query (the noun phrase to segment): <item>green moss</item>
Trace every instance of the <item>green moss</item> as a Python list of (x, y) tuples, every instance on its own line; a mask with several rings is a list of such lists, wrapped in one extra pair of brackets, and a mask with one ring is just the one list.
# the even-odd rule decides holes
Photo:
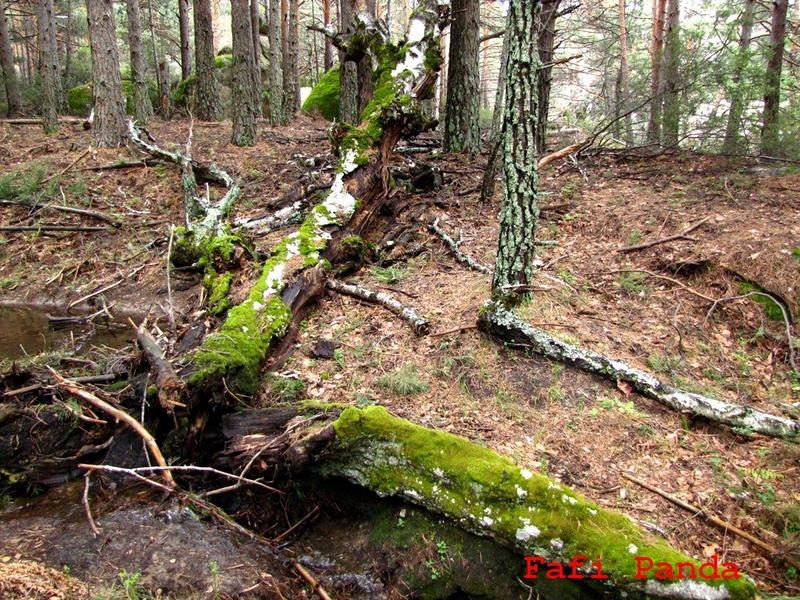
[(219, 315), (223, 314), (232, 306), (232, 302), (228, 296), (234, 276), (231, 272), (221, 274), (217, 274), (213, 269), (209, 268), (206, 273), (203, 281), (204, 285), (209, 292), (209, 297), (208, 301), (209, 313), (213, 315)]
[(341, 240), (339, 245), (341, 254), (345, 261), (349, 260), (362, 262), (371, 254), (373, 247), (365, 240), (359, 236), (350, 236)]
[(89, 114), (93, 104), (93, 97), (92, 84), (88, 83), (70, 89), (67, 93), (67, 103), (70, 114), (83, 115)]
[(231, 53), (226, 53), (224, 54), (220, 54), (215, 57), (215, 68), (219, 69), (223, 69), (228, 68), (233, 66), (234, 61), (233, 57)]
[[(173, 102), (177, 107), (184, 108), (190, 106), (190, 101), (197, 83), (197, 74), (193, 72), (190, 76), (180, 82), (175, 88), (172, 95)], [(232, 54), (219, 54), (215, 59), (215, 67), (219, 70), (224, 71), (230, 68), (233, 63), (233, 59)]]
[[(699, 564), (638, 529), (625, 516), (604, 509), (544, 476), (520, 469), (508, 459), (457, 436), (421, 427), (392, 416), (383, 407), (367, 407), (363, 409), (347, 408), (334, 424), (337, 436), (333, 454), (319, 467), (322, 474), (344, 476), (383, 495), (402, 496), (453, 519), (466, 529), (513, 545), (518, 552), (566, 563), (575, 555), (599, 557), (610, 584), (633, 591), (641, 590), (644, 585), (674, 584), (684, 580), (646, 581), (636, 578), (635, 556), (646, 556), (657, 562)], [(713, 579), (694, 582), (714, 587), (725, 586), (731, 598), (752, 598), (755, 588), (745, 579), (727, 581)]]
[(326, 120), (333, 121), (339, 119), (340, 115), (340, 71), (338, 66), (325, 73), (318, 83), (311, 91), (308, 97), (302, 107), (303, 111), (312, 115), (318, 113), (322, 115)]

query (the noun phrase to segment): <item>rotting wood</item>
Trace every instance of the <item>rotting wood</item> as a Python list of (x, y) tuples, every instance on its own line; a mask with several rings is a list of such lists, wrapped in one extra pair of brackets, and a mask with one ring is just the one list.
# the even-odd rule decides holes
[(493, 274), (492, 270), (476, 261), (470, 257), (460, 252), (458, 243), (442, 229), (438, 225), (438, 218), (429, 225), (429, 229), (440, 237), (444, 242), (452, 255), (456, 258), (458, 262), (467, 267), (490, 276)]
[(653, 246), (678, 240), (684, 240), (695, 241), (687, 235), (711, 219), (710, 215), (693, 224), (679, 233), (669, 236), (648, 242), (620, 248), (616, 251), (619, 253), (629, 253), (649, 248)]
[(154, 338), (146, 330), (144, 324), (140, 324), (136, 329), (137, 333), (137, 340), (144, 353), (151, 368), (155, 373), (155, 380), (158, 391), (159, 404), (170, 414), (174, 414), (175, 407), (185, 408), (185, 404), (179, 401), (185, 385), (178, 377), (169, 361), (165, 358), (161, 349)]
[(582, 141), (571, 145), (543, 157), (538, 162), (538, 168), (541, 169), (554, 161), (574, 154), (584, 149), (593, 143), (595, 137), (592, 137)]
[(429, 332), (430, 326), (429, 322), (423, 317), (417, 314), (412, 308), (401, 303), (387, 294), (370, 290), (356, 285), (343, 283), (333, 279), (328, 279), (326, 283), (326, 287), (336, 292), (354, 297), (373, 303), (379, 304), (391, 312), (402, 318), (410, 324), (416, 335), (423, 335)]
[(789, 566), (800, 569), (800, 561), (796, 560), (786, 553), (780, 552), (777, 548), (721, 519), (701, 508), (696, 507), (656, 487), (625, 472), (620, 472), (622, 477), (662, 497), (687, 511), (700, 516), (727, 532), (730, 532), (750, 542), (768, 552), (771, 558), (780, 560)]
[[(52, 369), (48, 369), (55, 381), (55, 387), (87, 402), (118, 420), (123, 422), (133, 429), (142, 439), (156, 462), (159, 466), (166, 467), (167, 464), (155, 439), (137, 420), (127, 413), (111, 405), (75, 382), (64, 378)], [(164, 471), (163, 476), (170, 488), (175, 488), (176, 484), (170, 471)]]
[(764, 435), (796, 441), (800, 433), (800, 422), (757, 411), (747, 406), (729, 403), (672, 387), (647, 372), (632, 367), (623, 361), (610, 358), (595, 352), (566, 343), (524, 322), (519, 316), (499, 302), (493, 300), (487, 302), (481, 310), (478, 322), (481, 329), (504, 343), (515, 346), (530, 348), (548, 358), (573, 365), (586, 371), (612, 379), (629, 383), (635, 391), (679, 412), (697, 415), (719, 423)]

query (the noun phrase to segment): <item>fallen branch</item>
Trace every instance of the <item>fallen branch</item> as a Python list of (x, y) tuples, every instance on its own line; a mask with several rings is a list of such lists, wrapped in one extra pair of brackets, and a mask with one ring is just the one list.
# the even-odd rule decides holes
[(83, 158), (90, 153), (92, 149), (90, 145), (83, 153), (82, 153), (71, 163), (66, 167), (56, 174), (54, 174), (44, 179), (40, 183), (41, 186), (54, 178), (59, 177), (63, 175), (72, 168)]
[(648, 242), (631, 246), (624, 247), (617, 250), (618, 253), (628, 253), (645, 249), (661, 244), (677, 240), (686, 240), (695, 241), (687, 235), (708, 221), (712, 217), (705, 217), (705, 218), (695, 223), (679, 233), (669, 236)]
[(59, 232), (101, 232), (110, 231), (105, 227), (94, 227), (72, 226), (38, 225), (36, 226), (4, 226), (0, 227), (0, 231), (14, 232), (31, 231), (46, 232), (50, 231)]
[(90, 479), (91, 471), (87, 471), (84, 475), (84, 489), (82, 497), (82, 502), (87, 519), (90, 527), (95, 538), (100, 534), (92, 515), (90, 505), (89, 506), (88, 494), (90, 487)]
[(718, 301), (695, 290), (687, 286), (678, 280), (643, 269), (620, 269), (616, 270), (608, 271), (608, 273), (627, 273), (636, 272), (643, 273), (651, 277), (668, 281), (676, 285), (682, 289), (708, 302), (716, 303)]
[(327, 593), (313, 576), (293, 558), (290, 559), (290, 563), (301, 576), (312, 588), (315, 593), (323, 600), (331, 600), (330, 596)]
[(22, 206), (30, 209), (39, 208), (39, 210), (50, 209), (77, 214), (104, 221), (109, 223), (115, 227), (119, 227), (120, 225), (116, 220), (101, 213), (65, 206), (49, 204), (41, 207), (35, 207), (28, 203), (9, 200), (0, 200), (0, 204), (5, 205), (9, 205)]
[(790, 556), (781, 552), (773, 546), (719, 518), (709, 513), (702, 509), (685, 502), (674, 496), (650, 484), (636, 478), (622, 471), (621, 476), (646, 489), (657, 494), (683, 509), (700, 516), (727, 532), (730, 532), (740, 537), (769, 552), (772, 557), (779, 557), (784, 563), (797, 569), (800, 569), (800, 561), (795, 560)]
[[(62, 377), (53, 369), (49, 368), (57, 388), (85, 401), (129, 426), (142, 438), (153, 457), (159, 466), (166, 467), (166, 462), (153, 436), (135, 419), (127, 413), (112, 406), (76, 383)], [(175, 488), (176, 484), (170, 472), (166, 470), (163, 475), (170, 488)]]
[(185, 404), (179, 401), (185, 385), (176, 374), (170, 362), (164, 357), (163, 353), (155, 340), (146, 330), (143, 323), (137, 327), (137, 340), (145, 355), (150, 366), (155, 373), (155, 380), (158, 391), (159, 403), (169, 414), (173, 414), (175, 407), (186, 408)]
[(495, 301), (488, 301), (481, 311), (478, 322), (480, 328), (491, 335), (509, 344), (529, 348), (551, 359), (571, 364), (592, 373), (612, 379), (629, 383), (635, 391), (679, 412), (688, 412), (731, 427), (737, 427), (765, 435), (793, 440), (800, 436), (800, 422), (757, 411), (748, 406), (733, 404), (672, 387), (647, 372), (632, 367), (623, 361), (612, 359), (598, 353), (566, 343), (524, 322), (517, 314)]
[(459, 244), (438, 226), (438, 217), (433, 223), (429, 224), (429, 229), (440, 237), (447, 246), (451, 253), (462, 265), (490, 276), (492, 275), (492, 270), (476, 261), (470, 257), (460, 252), (458, 248)]
[(590, 138), (571, 145), (543, 157), (538, 162), (538, 168), (541, 169), (554, 161), (568, 156), (580, 151), (591, 144), (594, 138)]
[(370, 302), (379, 304), (391, 312), (399, 316), (411, 324), (414, 331), (417, 335), (425, 335), (429, 330), (429, 323), (425, 318), (418, 315), (414, 310), (388, 295), (382, 292), (371, 291), (356, 285), (343, 283), (329, 278), (326, 283), (327, 288), (342, 294), (349, 295)]

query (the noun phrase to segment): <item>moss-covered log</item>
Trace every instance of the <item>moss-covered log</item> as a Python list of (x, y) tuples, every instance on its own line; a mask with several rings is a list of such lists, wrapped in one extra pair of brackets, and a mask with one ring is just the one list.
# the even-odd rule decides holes
[(700, 416), (726, 425), (765, 435), (797, 440), (800, 436), (800, 422), (757, 411), (747, 406), (729, 403), (672, 387), (647, 372), (632, 367), (623, 361), (609, 358), (598, 353), (566, 343), (526, 323), (515, 313), (496, 301), (489, 301), (483, 308), (479, 317), (479, 327), (494, 337), (508, 344), (532, 349), (550, 359), (574, 365), (589, 372), (615, 380), (629, 383), (638, 393), (655, 400), (674, 410)]
[(296, 315), (308, 302), (322, 291), (325, 279), (324, 272), (329, 263), (338, 261), (338, 241), (366, 227), (386, 196), (389, 184), (388, 159), (398, 141), (421, 130), (426, 122), (419, 103), (430, 94), (440, 66), (439, 27), (443, 14), (436, 0), (427, 0), (418, 6), (411, 18), (407, 40), (399, 49), (387, 44), (376, 80), (378, 84), (374, 99), (364, 111), (364, 123), (358, 128), (344, 125), (336, 126), (331, 136), (340, 157), (336, 177), (325, 200), (311, 211), (297, 232), (291, 234), (275, 247), (264, 266), (260, 277), (245, 301), (230, 310), (227, 318), (218, 332), (209, 336), (193, 358), (194, 371), (189, 384), (200, 395), (214, 394), (226, 390), (252, 395), (257, 389), (259, 372), (271, 346), (283, 338)]
[[(550, 569), (602, 591), (639, 599), (646, 596), (695, 599), (753, 598), (756, 590), (751, 581), (732, 564), (719, 564), (715, 577), (700, 577), (701, 563), (673, 549), (664, 542), (638, 528), (624, 515), (605, 509), (543, 475), (529, 471), (490, 450), (458, 436), (419, 426), (391, 415), (384, 407), (342, 408), (309, 405), (287, 409), (227, 416), (224, 429), (228, 443), (226, 457), (228, 467), (246, 464), (255, 453), (269, 462), (256, 470), (272, 473), (276, 461), (295, 472), (309, 466), (315, 474), (327, 477), (341, 477), (384, 496), (401, 497), (447, 518), (466, 530), (492, 539), (518, 553), (521, 573), (545, 579)], [(314, 427), (302, 438), (296, 428), (298, 414), (309, 424), (316, 411)], [(667, 567), (674, 572), (674, 578), (663, 578)], [(722, 578), (735, 573), (739, 578)], [(687, 577), (694, 570), (695, 578)]]

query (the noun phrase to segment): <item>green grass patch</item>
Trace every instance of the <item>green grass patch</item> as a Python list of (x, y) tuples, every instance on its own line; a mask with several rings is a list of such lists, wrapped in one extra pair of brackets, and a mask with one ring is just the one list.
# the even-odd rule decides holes
[(429, 384), (418, 375), (416, 364), (409, 364), (383, 375), (377, 379), (377, 384), (382, 388), (397, 396), (402, 396), (426, 393), (429, 389)]

